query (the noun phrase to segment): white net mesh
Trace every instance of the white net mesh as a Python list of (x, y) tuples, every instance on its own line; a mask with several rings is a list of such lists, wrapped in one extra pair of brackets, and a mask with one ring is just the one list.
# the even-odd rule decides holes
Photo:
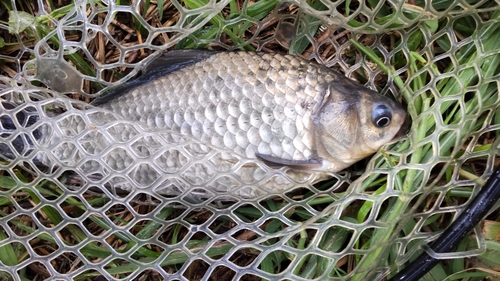
[[(81, 1), (57, 8), (41, 1), (26, 7), (14, 1), (4, 4), (0, 24), (2, 69), (0, 119), (10, 121), (14, 128), (2, 128), (0, 164), (0, 217), (0, 275), (17, 280), (37, 275), (48, 279), (138, 278), (179, 280), (216, 279), (226, 280), (287, 279), (291, 280), (332, 279), (372, 280), (394, 272), (450, 223), (482, 185), (471, 173), (485, 180), (493, 168), (499, 144), (495, 139), (499, 131), (499, 85), (500, 41), (494, 31), (500, 27), (500, 14), (496, 2), (465, 1), (416, 1), (412, 4), (395, 1), (280, 2), (190, 1), (136, 1), (130, 5), (119, 5), (112, 1)], [(262, 164), (248, 173), (249, 160), (234, 156), (233, 166), (219, 167), (216, 160), (231, 154), (168, 131), (154, 130), (120, 118), (76, 99), (88, 100), (110, 87), (133, 77), (160, 52), (175, 46), (179, 48), (208, 47), (230, 49), (282, 50), (316, 60), (386, 94), (405, 100), (413, 127), (405, 138), (386, 146), (371, 159), (320, 184), (312, 185), (314, 174), (299, 181), (288, 177), (286, 169), (274, 170)], [(478, 231), (476, 240), (449, 257), (478, 255), (485, 248)], [(217, 182), (239, 187), (233, 191), (206, 187)], [(374, 51), (368, 54), (360, 52), (349, 39), (353, 39)], [(283, 190), (262, 189), (268, 181), (279, 183)], [(55, 91), (30, 85), (38, 80)], [(38, 138), (40, 133), (51, 138)]]

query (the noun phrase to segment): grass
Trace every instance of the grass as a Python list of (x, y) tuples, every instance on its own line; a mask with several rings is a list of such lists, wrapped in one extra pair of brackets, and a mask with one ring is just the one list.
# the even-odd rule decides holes
[[(439, 18), (405, 29), (405, 33), (389, 32), (378, 37), (367, 35), (355, 38), (323, 27), (320, 21), (309, 15), (305, 15), (294, 5), (280, 6), (278, 1), (261, 1), (245, 6), (241, 1), (230, 1), (221, 11), (210, 15), (193, 13), (184, 19), (183, 27), (197, 26), (187, 37), (179, 36), (168, 28), (180, 21), (179, 13), (171, 1), (145, 1), (138, 14), (118, 12), (110, 27), (120, 46), (136, 48), (121, 57), (112, 44), (104, 44), (98, 35), (88, 43), (90, 56), (81, 50), (66, 55), (66, 59), (88, 78), (82, 89), (84, 94), (71, 96), (86, 100), (101, 90), (95, 59), (106, 65), (99, 78), (111, 82), (128, 75), (132, 66), (137, 65), (155, 51), (164, 48), (197, 48), (287, 51), (321, 59), (332, 65), (357, 68), (350, 76), (385, 91), (397, 89), (412, 119), (412, 129), (408, 137), (386, 148), (371, 160), (354, 166), (349, 177), (317, 185), (314, 190), (304, 189), (293, 190), (279, 198), (272, 198), (239, 206), (227, 205), (202, 209), (150, 205), (144, 196), (128, 202), (90, 193), (74, 194), (60, 188), (56, 182), (65, 182), (64, 174), (52, 181), (41, 181), (17, 168), (0, 172), (0, 215), (5, 222), (0, 229), (0, 243), (13, 233), (30, 239), (30, 246), (38, 255), (49, 256), (63, 247), (77, 249), (78, 253), (62, 253), (51, 260), (58, 273), (68, 273), (85, 265), (76, 258), (82, 256), (90, 263), (102, 263), (108, 275), (120, 278), (131, 277), (140, 268), (144, 278), (162, 280), (158, 267), (170, 274), (178, 273), (190, 280), (199, 280), (209, 268), (208, 259), (219, 260), (224, 258), (241, 267), (254, 263), (261, 272), (244, 275), (244, 280), (269, 279), (286, 271), (307, 279), (325, 276), (356, 280), (372, 280), (376, 268), (386, 268), (396, 272), (405, 261), (400, 255), (401, 247), (409, 251), (408, 258), (419, 253), (416, 248), (427, 236), (408, 241), (404, 238), (415, 232), (435, 234), (447, 227), (456, 212), (475, 192), (476, 176), (492, 169), (494, 143), (500, 122), (498, 107), (499, 37), (497, 33), (500, 17), (497, 11), (453, 19)], [(19, 46), (30, 49), (40, 38), (48, 38), (48, 45), (56, 51), (60, 48), (60, 39), (54, 33), (55, 21), (63, 19), (74, 6), (68, 2), (49, 2), (47, 15), (33, 17), (37, 8), (29, 1), (18, 3), (16, 15), (11, 2), (2, 2), (0, 13), (0, 55), (2, 75), (14, 77), (18, 66), (26, 63), (33, 55)], [(494, 258), (499, 246), (493, 237), (487, 236), (485, 253), (473, 259), (463, 258), (439, 264), (423, 280), (477, 280), (498, 274), (498, 263)], [(31, 258), (28, 251), (20, 242), (0, 245), (0, 261), (7, 266), (15, 266)], [(292, 23), (298, 33), (287, 42), (288, 48), (272, 35), (279, 21), (267, 18), (270, 13), (277, 19), (299, 16), (303, 24)], [(26, 280), (51, 277), (44, 264), (31, 263), (15, 273)], [(376, 14), (375, 23), (392, 27), (402, 26), (390, 6), (382, 6)], [(230, 267), (218, 266), (211, 273), (212, 278), (226, 280), (237, 274)], [(104, 3), (95, 2), (96, 14), (92, 23), (101, 24), (106, 16)], [(103, 274), (90, 268), (75, 275), (76, 280), (90, 280)], [(498, 209), (490, 215), (483, 229), (499, 233), (492, 225), (500, 220)], [(365, 69), (381, 72), (372, 80), (357, 63), (362, 56), (368, 62)], [(475, 240), (470, 238), (459, 244), (457, 252), (477, 248)], [(186, 9), (195, 10), (206, 5), (206, 0), (184, 1)], [(355, 12), (357, 3), (347, 3), (337, 9), (348, 16)], [(363, 17), (353, 17), (346, 23), (352, 27), (364, 27)], [(65, 40), (77, 42), (81, 33), (68, 29)], [(320, 1), (309, 1), (314, 10), (323, 11), (327, 8)], [(58, 229), (60, 243), (43, 229)], [(418, 6), (405, 5), (408, 15), (421, 10)], [(183, 264), (195, 254), (201, 256), (184, 269)], [(204, 223), (223, 211), (232, 215), (218, 216), (209, 226)], [(457, 52), (454, 59), (441, 55), (451, 49)], [(15, 17), (22, 17), (27, 24), (15, 26)], [(257, 246), (240, 247), (247, 241), (256, 241)], [(114, 67), (115, 62), (126, 62), (130, 67)], [(449, 2), (439, 1), (440, 10), (449, 7)], [(189, 231), (205, 225), (211, 231)], [(150, 264), (158, 264), (156, 269), (142, 270)], [(384, 52), (390, 52), (391, 60), (384, 60)], [(250, 224), (249, 228), (235, 228), (242, 223)], [(373, 9), (378, 1), (366, 1)], [(114, 252), (121, 253), (120, 258), (111, 258)], [(311, 251), (311, 244), (317, 245), (318, 251)], [(162, 31), (157, 34), (151, 32), (155, 27)], [(145, 42), (151, 42), (152, 48), (146, 48)], [(480, 51), (474, 42), (482, 42)], [(316, 45), (321, 53), (311, 51)], [(72, 222), (61, 228), (66, 219)], [(347, 180), (356, 181), (347, 187)], [(251, 229), (251, 225), (258, 222), (258, 227)], [(118, 5), (129, 5), (124, 0)]]
[[(418, 73), (420, 69), (427, 68), (428, 72), (424, 72), (420, 75), (413, 75), (412, 79), (404, 85), (398, 76), (394, 80), (409, 105), (409, 110), (413, 120), (420, 120), (413, 129), (414, 134), (410, 134), (410, 138), (401, 144), (399, 151), (405, 151), (414, 143), (421, 143), (430, 137), (443, 131), (439, 140), (440, 149), (439, 154), (447, 156), (457, 155), (461, 145), (456, 145), (465, 141), (468, 135), (480, 129), (487, 120), (488, 115), (480, 115), (478, 119), (470, 122), (464, 122), (467, 115), (476, 113), (481, 102), (484, 109), (496, 102), (496, 85), (487, 84), (479, 87), (474, 96), (463, 103), (453, 102), (444, 102), (438, 108), (441, 116), (445, 117), (443, 127), (463, 123), (460, 132), (442, 130), (437, 126), (435, 118), (429, 117), (428, 113), (435, 97), (421, 90), (428, 81), (429, 72), (435, 75), (439, 75), (443, 73), (458, 72), (458, 79), (443, 79), (437, 83), (436, 87), (439, 91), (439, 99), (454, 96), (460, 98), (464, 95), (460, 89), (476, 84), (478, 80), (487, 80), (498, 75), (500, 60), (500, 55), (496, 52), (500, 43), (497, 39), (495, 33), (500, 23), (494, 21), (499, 19), (500, 13), (496, 12), (492, 15), (493, 23), (484, 25), (477, 33), (473, 35), (475, 40), (482, 42), (482, 52), (492, 54), (487, 56), (478, 53), (473, 42), (469, 43), (457, 53), (456, 57), (460, 69), (453, 65), (447, 68), (441, 73), (432, 65), (428, 65), (426, 60), (417, 54), (412, 53), (416, 50), (409, 50), (411, 55), (411, 73)], [(402, 172), (396, 182), (396, 188), (408, 194), (421, 189), (422, 183), (425, 183), (425, 170), (411, 170)], [(435, 156), (430, 142), (413, 150), (408, 164), (415, 164), (424, 163)], [(407, 200), (403, 198), (395, 203), (390, 209), (391, 211), (384, 220), (389, 223), (397, 218), (408, 207)], [(397, 225), (395, 223), (392, 228), (374, 234), (372, 240), (376, 244), (382, 244), (394, 237), (391, 233)], [(393, 75), (388, 68), (383, 66), (383, 62), (370, 50), (353, 41), (351, 42), (363, 51), (379, 66), (390, 75)], [(371, 253), (364, 263), (369, 266), (380, 256), (382, 249)], [(435, 177), (439, 178), (444, 175), (444, 171), (452, 171), (451, 161), (441, 166), (442, 172)], [(383, 163), (380, 167), (390, 167), (392, 163)], [(432, 192), (427, 186), (424, 194)], [(480, 69), (469, 67), (472, 63)], [(364, 275), (358, 275), (360, 279), (363, 280)], [(488, 143), (482, 147), (490, 147)], [(475, 148), (480, 150), (481, 146)], [(363, 183), (368, 184), (369, 180)]]

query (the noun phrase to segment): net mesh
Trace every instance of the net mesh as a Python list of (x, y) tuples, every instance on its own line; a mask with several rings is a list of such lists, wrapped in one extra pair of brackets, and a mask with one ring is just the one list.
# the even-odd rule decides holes
[[(137, 1), (127, 6), (111, 1), (76, 1), (68, 6), (54, 7), (40, 0), (27, 8), (12, 0), (0, 14), (5, 23), (0, 23), (0, 53), (2, 76), (0, 80), (0, 118), (13, 126), (1, 130), (2, 153), (0, 157), (0, 217), (0, 275), (17, 280), (35, 274), (49, 279), (138, 278), (180, 280), (216, 279), (231, 280), (281, 279), (295, 280), (328, 279), (374, 280), (393, 273), (432, 240), (461, 212), (493, 169), (499, 144), (495, 139), (499, 131), (499, 37), (494, 35), (500, 24), (497, 4), (491, 1), (416, 1), (412, 4), (395, 1), (280, 2), (188, 1)], [(321, 184), (311, 185), (314, 173), (300, 181), (289, 176), (287, 169), (275, 170), (262, 165), (248, 173), (246, 167), (254, 162), (174, 133), (145, 127), (91, 106), (87, 102), (109, 88), (133, 77), (160, 52), (172, 48), (201, 48), (277, 50), (298, 54), (339, 70), (372, 88), (406, 102), (413, 128), (407, 136), (383, 147), (371, 160), (359, 164)], [(485, 248), (480, 231), (475, 232), (476, 239), (456, 253), (443, 255), (450, 258), (478, 255)], [(217, 181), (236, 187), (233, 191), (206, 188)], [(217, 160), (228, 155), (234, 159), (229, 167), (218, 167)], [(269, 180), (283, 187), (282, 191), (262, 188)], [(155, 178), (140, 177), (146, 171), (156, 171)], [(51, 89), (32, 86), (40, 82)]]

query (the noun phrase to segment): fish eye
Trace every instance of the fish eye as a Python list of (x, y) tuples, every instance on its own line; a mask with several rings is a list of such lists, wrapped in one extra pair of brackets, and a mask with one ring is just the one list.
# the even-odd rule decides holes
[(378, 105), (373, 109), (372, 116), (372, 121), (375, 126), (379, 128), (387, 127), (390, 123), (392, 118), (392, 113), (390, 109), (385, 105)]

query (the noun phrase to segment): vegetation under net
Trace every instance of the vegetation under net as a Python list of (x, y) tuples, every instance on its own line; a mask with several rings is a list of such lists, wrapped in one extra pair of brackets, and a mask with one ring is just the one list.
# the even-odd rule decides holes
[[(50, 87), (73, 99), (87, 103), (108, 89), (136, 76), (142, 67), (164, 50), (193, 48), (270, 51), (300, 55), (339, 70), (347, 76), (402, 102), (410, 115), (411, 129), (407, 135), (384, 147), (373, 158), (359, 163), (329, 180), (313, 186), (307, 183), (293, 186), (286, 193), (253, 200), (238, 199), (234, 202), (208, 201), (195, 205), (182, 196), (167, 196), (139, 190), (128, 193), (111, 192), (91, 177), (74, 178), (79, 166), (62, 163), (47, 170), (38, 166), (31, 157), (0, 158), (0, 251), (1, 273), (5, 278), (31, 280), (61, 276), (82, 280), (90, 280), (103, 275), (107, 278), (187, 279), (194, 280), (210, 278), (252, 280), (333, 278), (337, 280), (367, 280), (392, 275), (421, 252), (419, 248), (444, 230), (478, 191), (497, 163), (499, 118), (499, 14), (495, 1), (421, 1), (397, 5), (389, 1), (325, 3), (316, 0), (298, 4), (274, 1), (206, 1), (68, 2), (2, 1), (0, 11), (0, 43), (1, 99), (5, 100), (14, 93), (32, 97), (41, 112), (52, 105), (81, 118), (90, 118), (82, 104), (75, 102), (60, 103), (60, 94), (32, 88), (21, 80), (22, 76), (36, 86)], [(499, 214), (497, 210), (490, 213), (479, 231), (465, 239), (458, 247), (454, 259), (439, 264), (423, 280), (481, 280), (498, 274), (498, 228)], [(74, 83), (65, 84), (53, 79), (52, 69), (62, 69)], [(56, 128), (62, 119), (48, 115), (45, 122)], [(17, 78), (19, 84), (6, 78)]]

